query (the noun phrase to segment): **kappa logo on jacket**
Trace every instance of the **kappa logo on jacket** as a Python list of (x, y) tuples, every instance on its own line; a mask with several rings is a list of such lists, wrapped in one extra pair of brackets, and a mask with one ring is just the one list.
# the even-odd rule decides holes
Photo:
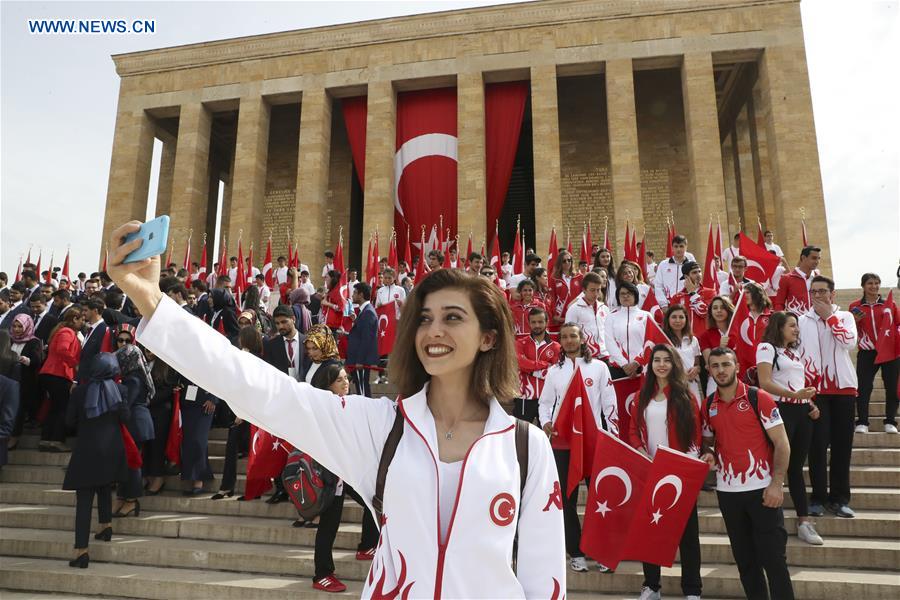
[(553, 488), (549, 495), (547, 503), (541, 512), (548, 512), (551, 506), (555, 507), (559, 510), (563, 510), (561, 487), (559, 481), (555, 481)]

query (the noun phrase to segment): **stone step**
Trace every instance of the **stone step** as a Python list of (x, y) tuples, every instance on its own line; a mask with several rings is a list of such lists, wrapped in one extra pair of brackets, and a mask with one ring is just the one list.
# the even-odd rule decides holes
[[(128, 539), (132, 536), (229, 542), (221, 547), (246, 543), (258, 544), (261, 551), (275, 543), (293, 547), (314, 546), (315, 530), (293, 527), (285, 520), (241, 516), (191, 515), (143, 511), (140, 516), (114, 520), (114, 529)], [(799, 566), (814, 566), (826, 564), (841, 568), (887, 568), (900, 563), (900, 543), (894, 540), (854, 537), (829, 537), (824, 547), (809, 546), (792, 535), (789, 539), (788, 564)], [(0, 505), (0, 528), (54, 530), (72, 533), (74, 526), (74, 510), (69, 507), (52, 506), (48, 507)], [(730, 562), (730, 548), (725, 533), (702, 533), (701, 538), (702, 553), (708, 562)], [(339, 529), (334, 547), (354, 552), (359, 542), (360, 526), (354, 523), (343, 523)], [(2, 545), (0, 541), (0, 555), (19, 552)], [(253, 570), (258, 567), (245, 566), (243, 570)], [(39, 552), (27, 556), (45, 556)]]
[[(245, 516), (274, 519), (281, 523), (294, 521), (297, 516), (292, 504), (286, 502), (275, 505), (268, 505), (261, 501), (239, 502), (234, 498), (211, 501), (207, 495), (187, 498), (167, 491), (160, 495), (141, 499), (142, 510), (150, 512), (202, 515)], [(900, 539), (900, 512), (856, 510), (856, 519), (841, 519), (829, 516), (818, 519), (816, 525), (820, 534), (826, 537), (833, 536)], [(20, 484), (0, 487), (0, 504), (23, 506), (33, 505), (74, 507), (74, 492), (51, 488), (41, 484)], [(724, 524), (717, 506), (699, 508), (701, 533), (725, 533)], [(342, 519), (344, 523), (361, 523), (363, 509), (351, 499), (346, 499)], [(786, 527), (791, 534), (795, 533), (797, 520), (789, 507), (785, 512)], [(584, 505), (579, 508), (579, 514), (583, 517)]]

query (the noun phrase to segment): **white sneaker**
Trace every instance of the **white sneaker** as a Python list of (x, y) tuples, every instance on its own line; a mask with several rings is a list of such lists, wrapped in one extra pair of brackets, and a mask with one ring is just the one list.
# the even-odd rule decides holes
[(586, 561), (584, 557), (575, 557), (570, 560), (570, 570), (577, 572), (588, 572), (588, 567)]
[(686, 599), (687, 600), (699, 600), (702, 598), (698, 595), (689, 595), (685, 597)]
[(639, 598), (639, 600), (661, 600), (661, 595), (659, 591), (655, 591), (648, 587), (644, 586), (641, 591)]
[(885, 433), (892, 434), (898, 434), (898, 429), (896, 425), (892, 424), (885, 424), (884, 429)]
[(813, 523), (806, 521), (798, 524), (797, 534), (799, 539), (808, 544), (813, 545), (823, 545), (824, 542), (820, 535), (815, 530)]
[[(869, 433), (869, 426), (867, 425), (860, 424), (855, 427), (855, 433), (858, 433), (865, 434)], [(887, 430), (887, 425), (886, 428)]]

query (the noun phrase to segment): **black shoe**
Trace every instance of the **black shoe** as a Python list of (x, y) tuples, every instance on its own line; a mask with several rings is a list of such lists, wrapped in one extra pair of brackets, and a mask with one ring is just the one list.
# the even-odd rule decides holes
[(94, 535), (94, 539), (107, 542), (111, 541), (112, 533), (112, 527), (107, 527), (98, 533)]
[(277, 491), (269, 498), (265, 502), (268, 504), (277, 504), (282, 502), (288, 500), (288, 496), (286, 492), (282, 491)]
[(306, 525), (306, 521), (302, 519), (298, 519), (292, 522), (292, 527), (298, 528), (302, 528)]
[(140, 505), (139, 500), (134, 500), (134, 506), (128, 511), (124, 513), (122, 512), (121, 508), (112, 515), (112, 517), (117, 518), (121, 518), (125, 517), (132, 516), (138, 517), (140, 513)]
[(842, 504), (834, 502), (830, 502), (825, 505), (827, 511), (838, 517), (845, 518), (855, 518), (855, 512), (846, 504)]
[(84, 569), (88, 568), (89, 564), (89, 557), (88, 552), (80, 555), (75, 559), (69, 561), (69, 566), (75, 568), (79, 568)]
[(221, 490), (215, 494), (211, 498), (211, 500), (220, 500), (226, 498), (230, 498), (234, 496), (234, 491), (223, 491)]
[(241, 501), (241, 502), (245, 501), (249, 501), (253, 499), (249, 499), (244, 495), (242, 495), (237, 498), (237, 501)]
[(154, 490), (146, 489), (145, 494), (145, 495), (150, 496), (154, 496), (158, 495), (164, 490), (165, 486), (165, 482), (162, 483), (158, 489)]

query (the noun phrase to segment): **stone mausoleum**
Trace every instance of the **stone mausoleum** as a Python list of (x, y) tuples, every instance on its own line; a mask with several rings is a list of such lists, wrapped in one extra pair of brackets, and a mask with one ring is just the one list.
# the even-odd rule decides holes
[[(626, 218), (646, 233), (648, 247), (662, 254), (668, 217), (702, 255), (709, 219), (719, 219), (728, 240), (741, 226), (755, 239), (756, 221), (773, 230), (791, 265), (799, 254), (802, 211), (812, 241), (826, 247), (828, 238), (799, 2), (795, 0), (546, 0), (258, 35), (113, 56), (121, 80), (103, 236), (123, 220), (146, 217), (155, 139), (162, 143), (155, 214), (171, 214), (176, 249), (192, 234), (194, 259), (199, 258), (201, 234), (226, 236), (232, 254), (241, 234), (245, 252), (251, 241), (259, 259), (271, 234), (275, 255), (286, 253), (288, 238), (300, 241), (301, 260), (315, 273), (321, 268), (323, 250), (334, 247), (341, 229), (350, 264), (360, 265), (370, 231), (389, 232), (394, 224), (396, 106), (398, 93), (433, 88), (456, 87), (458, 128), (457, 231), (462, 239), (471, 231), (477, 247), (494, 232), (485, 210), (485, 87), (498, 82), (525, 81), (528, 91), (513, 167), (499, 224), (502, 249), (510, 249), (517, 219), (521, 220), (527, 244), (545, 253), (553, 225), (562, 239), (570, 231), (577, 250), (584, 222), (591, 221), (596, 241), (606, 219), (617, 249), (623, 246)], [(356, 172), (340, 103), (365, 96), (365, 181)], [(826, 250), (821, 268), (830, 274), (830, 256)]]

